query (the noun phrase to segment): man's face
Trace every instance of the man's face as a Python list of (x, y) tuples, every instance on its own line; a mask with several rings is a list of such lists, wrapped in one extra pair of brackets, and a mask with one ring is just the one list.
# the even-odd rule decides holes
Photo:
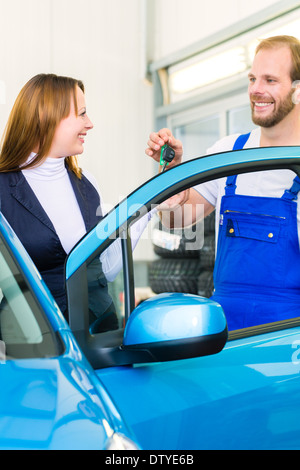
[(254, 124), (267, 128), (275, 126), (291, 113), (295, 106), (292, 100), (292, 82), (290, 74), (292, 63), (291, 53), (288, 47), (282, 45), (282, 47), (271, 49), (262, 49), (255, 56), (251, 70), (249, 74), (249, 85), (248, 89), (252, 114), (252, 119)]

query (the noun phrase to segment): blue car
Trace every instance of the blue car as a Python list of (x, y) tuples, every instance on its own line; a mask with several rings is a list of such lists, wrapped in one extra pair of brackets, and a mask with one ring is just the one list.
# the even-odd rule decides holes
[[(288, 168), (296, 172), (300, 169), (300, 149), (296, 147), (281, 147), (226, 152), (189, 161), (155, 177), (139, 188), (106, 215), (103, 220), (78, 243), (67, 258), (65, 273), (69, 319), (67, 323), (31, 260), (4, 217), (0, 213), (0, 449), (44, 449), (163, 450), (228, 449), (300, 449), (300, 318), (228, 332), (226, 318), (221, 306), (207, 298), (192, 294), (169, 292), (153, 295), (137, 305), (135, 286), (140, 275), (132, 251), (130, 232), (135, 222), (153, 207), (182, 190), (208, 180), (232, 174), (278, 168)], [(118, 315), (119, 329), (97, 332), (88, 315), (91, 308), (98, 309), (99, 318), (112, 313)], [(105, 252), (118, 244), (121, 254), (119, 274), (111, 279), (105, 273), (102, 263)]]

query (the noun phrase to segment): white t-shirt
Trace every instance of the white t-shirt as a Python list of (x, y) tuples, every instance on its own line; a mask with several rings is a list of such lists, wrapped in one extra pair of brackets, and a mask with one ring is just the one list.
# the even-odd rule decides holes
[[(286, 189), (290, 189), (296, 176), (294, 172), (290, 170), (269, 170), (250, 173), (246, 173), (238, 175), (236, 183), (236, 194), (263, 197), (282, 197)], [(218, 232), (221, 198), (225, 195), (226, 177), (210, 181), (194, 187), (208, 202), (216, 207), (216, 235)], [(216, 142), (213, 146), (208, 149), (207, 154), (213, 154), (232, 150), (235, 142), (239, 134), (235, 134), (226, 137)], [(260, 138), (261, 132), (259, 127), (251, 132), (250, 137), (243, 148), (255, 148), (260, 146)], [(298, 235), (300, 224), (300, 204), (297, 205)]]

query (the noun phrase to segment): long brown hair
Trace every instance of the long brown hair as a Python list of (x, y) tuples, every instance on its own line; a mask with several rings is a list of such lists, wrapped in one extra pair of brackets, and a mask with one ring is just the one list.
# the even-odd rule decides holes
[[(51, 146), (56, 129), (61, 120), (69, 116), (71, 105), (71, 100), (74, 100), (76, 115), (78, 112), (76, 94), (76, 90), (78, 86), (84, 93), (84, 86), (81, 81), (68, 77), (64, 77), (51, 74), (39, 74), (27, 82), (20, 92), (15, 102), (9, 117), (2, 140), (0, 155), (0, 172), (5, 172), (20, 171), (21, 166), (23, 169), (37, 166), (46, 158)], [(71, 156), (66, 158), (67, 166), (81, 179), (81, 173), (76, 156)], [(30, 163), (26, 163), (31, 153), (34, 149), (38, 149), (35, 157)]]

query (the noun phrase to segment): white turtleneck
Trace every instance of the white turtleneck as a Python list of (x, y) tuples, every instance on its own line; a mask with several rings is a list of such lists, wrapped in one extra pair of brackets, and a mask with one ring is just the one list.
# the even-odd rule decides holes
[(84, 221), (75, 195), (65, 166), (64, 158), (52, 158), (48, 157), (39, 167), (22, 170), (22, 172), (51, 221), (66, 253), (69, 253), (74, 246), (86, 232)]
[[(48, 157), (42, 164), (35, 168), (21, 170), (23, 174), (52, 223), (59, 238), (64, 250), (68, 254), (75, 245), (85, 234), (86, 230), (83, 218), (75, 195), (65, 165), (64, 158), (54, 158)], [(117, 274), (122, 268), (122, 256), (120, 239), (117, 239), (105, 252), (101, 254), (100, 258), (104, 272), (108, 281), (112, 282)], [(134, 249), (145, 228), (156, 210), (154, 209), (135, 223), (131, 229), (132, 249)], [(84, 173), (85, 175), (98, 191), (97, 184), (93, 177), (89, 174)], [(36, 155), (31, 153), (28, 162)], [(102, 214), (105, 215), (102, 203), (101, 205)]]

